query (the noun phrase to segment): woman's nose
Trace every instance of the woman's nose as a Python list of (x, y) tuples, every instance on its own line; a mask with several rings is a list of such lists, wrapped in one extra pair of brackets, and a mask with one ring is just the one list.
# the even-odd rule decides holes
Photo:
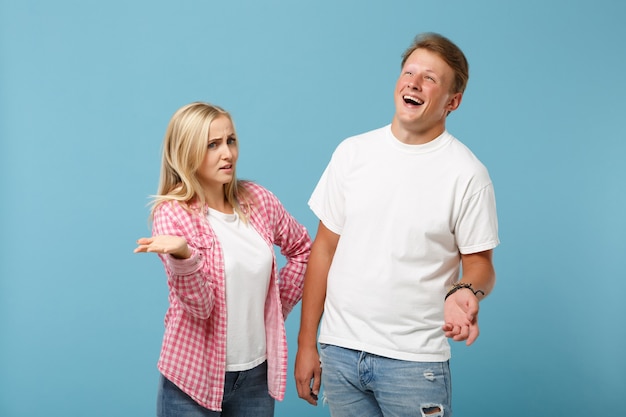
[(224, 146), (222, 152), (222, 158), (228, 160), (232, 159), (232, 155), (233, 155), (232, 151), (229, 146)]

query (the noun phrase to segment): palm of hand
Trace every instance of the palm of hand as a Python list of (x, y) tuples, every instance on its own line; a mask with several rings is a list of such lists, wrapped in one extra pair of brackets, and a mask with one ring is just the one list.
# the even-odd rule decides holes
[(135, 249), (135, 253), (142, 252), (149, 252), (169, 254), (179, 258), (189, 258), (190, 252), (186, 240), (179, 236), (163, 235), (159, 235), (148, 238), (141, 238), (137, 240), (137, 248)]
[(478, 313), (478, 300), (474, 294), (470, 291), (461, 290), (456, 292), (445, 300), (444, 309), (444, 321), (445, 323), (443, 327), (446, 337), (451, 338), (455, 341), (461, 341), (466, 340), (466, 344), (469, 346), (475, 341), (479, 334), (479, 330), (477, 317)]

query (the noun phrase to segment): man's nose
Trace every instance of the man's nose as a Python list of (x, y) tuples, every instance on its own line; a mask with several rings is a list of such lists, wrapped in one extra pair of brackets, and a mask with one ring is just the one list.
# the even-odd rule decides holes
[(411, 76), (408, 83), (410, 88), (415, 88), (413, 89), (421, 90), (421, 84), (418, 79), (419, 78), (414, 75), (412, 76)]

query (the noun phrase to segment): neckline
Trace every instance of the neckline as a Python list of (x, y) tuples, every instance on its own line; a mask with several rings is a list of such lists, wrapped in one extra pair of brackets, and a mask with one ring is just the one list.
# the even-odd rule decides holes
[(208, 207), (208, 214), (215, 217), (220, 219), (226, 222), (231, 222), (229, 223), (236, 222), (239, 218), (237, 212), (233, 211), (233, 213), (225, 213), (212, 208)]
[(390, 142), (393, 147), (403, 152), (415, 154), (422, 154), (431, 152), (439, 149), (449, 143), (452, 137), (446, 130), (440, 135), (434, 139), (424, 144), (407, 144), (396, 138), (391, 129), (391, 125), (388, 125), (386, 130), (388, 142)]

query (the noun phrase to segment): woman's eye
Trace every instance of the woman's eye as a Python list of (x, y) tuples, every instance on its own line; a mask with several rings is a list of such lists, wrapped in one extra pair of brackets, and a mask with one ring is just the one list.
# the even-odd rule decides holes
[(217, 146), (216, 142), (210, 142), (207, 147), (209, 148), (207, 149), (213, 149), (217, 147)]
[(228, 145), (232, 145), (236, 143), (236, 139), (233, 137), (227, 139), (227, 143)]

